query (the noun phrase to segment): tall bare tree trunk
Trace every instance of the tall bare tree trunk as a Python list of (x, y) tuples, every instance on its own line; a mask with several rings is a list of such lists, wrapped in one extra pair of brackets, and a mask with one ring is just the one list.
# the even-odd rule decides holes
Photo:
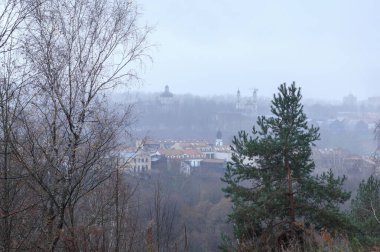
[(116, 224), (115, 237), (115, 252), (119, 252), (120, 234), (120, 226), (119, 207), (119, 188), (120, 184), (119, 179), (119, 160), (117, 157), (116, 166), (116, 174), (115, 193), (115, 220)]

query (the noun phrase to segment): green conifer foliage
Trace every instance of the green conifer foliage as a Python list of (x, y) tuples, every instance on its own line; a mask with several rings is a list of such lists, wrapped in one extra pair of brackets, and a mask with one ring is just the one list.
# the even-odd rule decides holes
[(355, 222), (366, 237), (365, 241), (370, 243), (376, 244), (380, 244), (380, 180), (372, 175), (365, 181), (363, 180), (360, 184), (355, 199), (352, 200), (351, 209), (351, 213)]
[(332, 171), (318, 175), (313, 174), (315, 167), (312, 157), (312, 146), (319, 138), (318, 128), (308, 125), (306, 116), (303, 111), (300, 89), (294, 83), (288, 87), (285, 82), (278, 88), (279, 93), (273, 97), (271, 108), (272, 116), (268, 117), (262, 116), (258, 118), (257, 125), (253, 127), (252, 134), (242, 131), (233, 139), (232, 148), (233, 152), (232, 161), (228, 163), (228, 167), (222, 180), (227, 184), (223, 190), (233, 203), (233, 209), (229, 217), (235, 228), (235, 235), (240, 244), (250, 244), (254, 247), (260, 246), (264, 250), (263, 245), (276, 246), (280, 243), (295, 239), (302, 244), (304, 225), (311, 225), (317, 228), (334, 229), (344, 229), (346, 221), (345, 215), (339, 212), (339, 205), (349, 199), (350, 194), (341, 189), (345, 178), (334, 177)]

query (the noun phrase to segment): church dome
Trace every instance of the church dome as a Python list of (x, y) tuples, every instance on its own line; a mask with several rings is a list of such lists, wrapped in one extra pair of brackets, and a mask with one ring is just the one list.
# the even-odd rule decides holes
[(173, 94), (169, 91), (169, 87), (167, 84), (165, 87), (165, 91), (159, 96), (161, 97), (165, 97), (170, 98), (168, 97), (173, 97)]

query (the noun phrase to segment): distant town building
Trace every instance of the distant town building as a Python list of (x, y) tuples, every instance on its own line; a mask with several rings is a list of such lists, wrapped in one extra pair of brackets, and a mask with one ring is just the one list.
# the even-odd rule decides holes
[[(226, 166), (226, 162), (230, 160), (231, 154), (228, 146), (224, 146), (222, 140), (222, 134), (220, 130), (217, 133), (217, 140), (218, 146), (209, 143), (205, 140), (177, 140), (175, 141), (171, 140), (159, 141), (147, 140), (143, 142), (142, 153), (149, 153), (152, 168), (154, 173), (160, 172), (162, 170), (177, 170), (181, 173), (187, 176), (191, 174), (195, 170), (201, 172), (205, 172), (211, 169), (224, 169)], [(134, 173), (135, 170), (133, 166), (135, 162), (133, 161), (130, 166)], [(137, 141), (136, 146), (141, 146), (143, 141)], [(218, 160), (215, 156), (217, 151), (220, 158)], [(137, 159), (136, 164), (140, 161)]]
[(196, 149), (187, 149), (183, 150), (177, 149), (162, 149), (158, 150), (159, 155), (161, 155), (167, 158), (168, 159), (200, 159), (205, 158), (205, 155), (200, 151)]
[(128, 174), (135, 175), (147, 175), (149, 176), (151, 172), (151, 157), (150, 153), (140, 150), (136, 150), (138, 151), (126, 151), (120, 152), (120, 156), (121, 158), (119, 164), (122, 170)]
[(380, 96), (376, 96), (378, 97), (369, 97), (367, 101), (367, 106), (368, 106), (375, 109), (379, 109), (380, 107)]
[(254, 90), (251, 97), (242, 97), (241, 94), (240, 90), (238, 88), (236, 99), (236, 106), (235, 106), (237, 111), (245, 115), (252, 116), (257, 115), (258, 101), (257, 95), (258, 89), (254, 89)]
[(207, 169), (211, 169), (222, 170), (226, 168), (226, 161), (223, 159), (203, 159), (201, 162), (201, 167), (207, 167)]
[(221, 146), (223, 145), (222, 134), (222, 133), (219, 129), (216, 136), (216, 139), (215, 146)]
[(238, 89), (237, 93), (236, 102), (236, 108), (237, 110), (241, 110), (242, 108), (241, 93), (239, 89)]
[(167, 85), (166, 84), (164, 92), (160, 94), (159, 99), (160, 104), (164, 106), (172, 105), (174, 102), (174, 95), (169, 90), (169, 86)]
[(214, 158), (217, 159), (225, 160), (227, 162), (232, 161), (232, 154), (231, 147), (227, 145), (223, 145), (221, 146), (215, 146), (214, 151)]

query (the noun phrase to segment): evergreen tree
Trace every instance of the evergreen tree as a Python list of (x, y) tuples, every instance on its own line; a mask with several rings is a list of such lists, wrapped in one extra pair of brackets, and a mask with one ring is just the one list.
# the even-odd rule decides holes
[(229, 217), (235, 228), (235, 235), (240, 244), (252, 244), (252, 248), (259, 246), (264, 250), (263, 244), (274, 246), (283, 245), (291, 240), (303, 242), (303, 224), (313, 224), (316, 228), (335, 229), (344, 228), (346, 224), (345, 215), (339, 212), (339, 205), (349, 199), (350, 194), (342, 190), (343, 178), (335, 178), (331, 171), (320, 175), (313, 175), (315, 165), (311, 157), (313, 143), (319, 139), (319, 129), (313, 126), (308, 126), (307, 118), (303, 111), (300, 89), (294, 83), (288, 87), (285, 83), (278, 88), (279, 93), (273, 97), (271, 108), (272, 117), (261, 116), (257, 119), (257, 126), (252, 129), (252, 136), (242, 130), (233, 140), (233, 149), (232, 161), (228, 163), (227, 169), (222, 180), (228, 184), (223, 190), (233, 203), (233, 210)]
[(379, 244), (380, 240), (380, 180), (372, 175), (365, 181), (363, 180), (360, 184), (355, 199), (352, 200), (351, 209), (351, 213), (354, 220), (356, 224), (360, 229), (362, 234), (364, 234), (365, 242)]

